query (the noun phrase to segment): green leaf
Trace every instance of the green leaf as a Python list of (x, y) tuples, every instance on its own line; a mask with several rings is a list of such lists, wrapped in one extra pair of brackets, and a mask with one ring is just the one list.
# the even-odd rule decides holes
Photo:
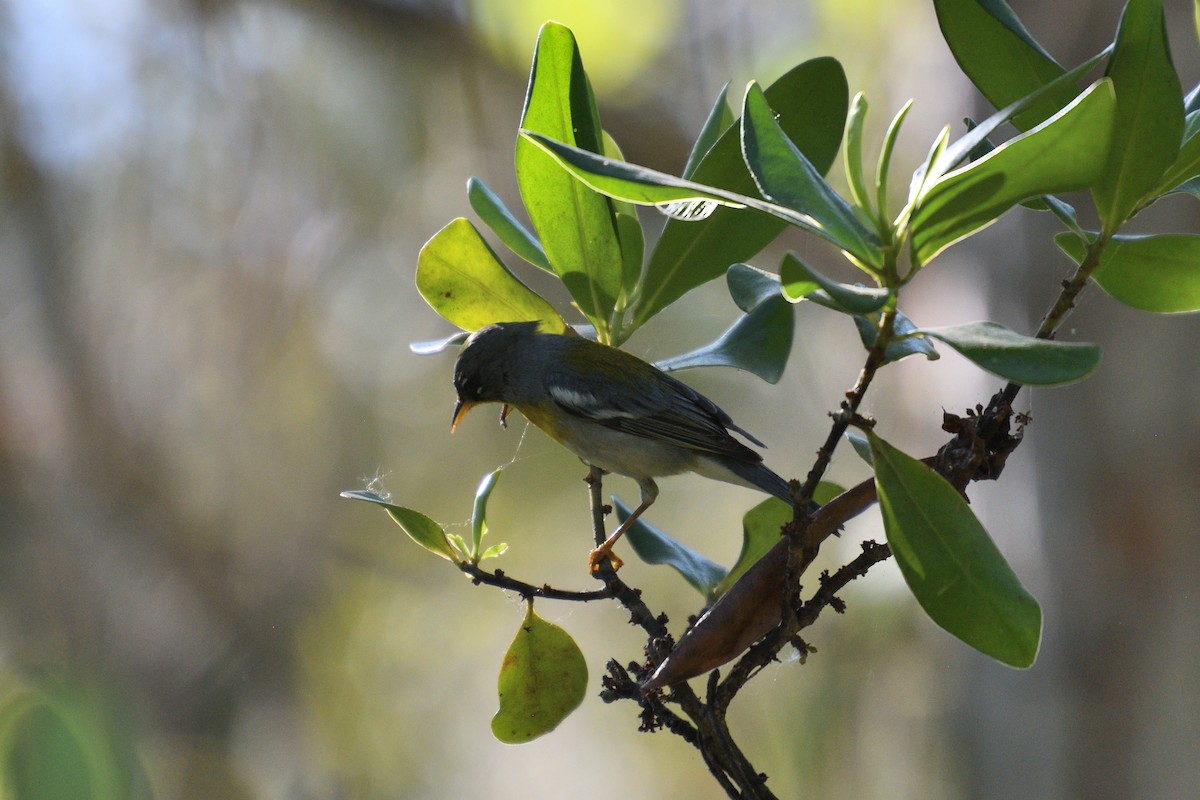
[(793, 312), (789, 303), (779, 294), (763, 301), (752, 310), (742, 316), (715, 341), (693, 351), (658, 362), (657, 366), (666, 372), (705, 366), (723, 366), (734, 367), (751, 373), (772, 384), (776, 384), (782, 375), (792, 346), (794, 330)]
[(724, 595), (735, 582), (769, 550), (779, 542), (782, 526), (792, 521), (793, 517), (792, 507), (778, 498), (772, 497), (763, 501), (748, 511), (743, 517), (743, 541), (741, 551), (734, 565), (715, 588), (713, 597)]
[[(630, 298), (636, 291), (642, 272), (645, 245), (643, 228), (636, 213), (628, 214), (617, 210), (616, 218), (622, 251), (622, 292), (617, 301), (616, 309), (619, 313), (626, 308)], [(614, 324), (618, 319), (614, 318)]]
[(553, 271), (538, 240), (509, 210), (502, 201), (481, 179), (473, 177), (468, 182), (468, 199), (472, 208), (509, 249), (529, 263), (547, 271)]
[[(792, 506), (777, 498), (771, 497), (758, 504), (743, 515), (743, 541), (741, 551), (734, 565), (712, 593), (714, 598), (722, 596), (756, 563), (779, 542), (783, 526), (793, 520)], [(819, 505), (823, 505), (841, 494), (845, 489), (836, 483), (821, 481), (815, 490), (813, 500)], [(869, 455), (864, 457), (869, 462)]]
[(830, 481), (821, 481), (814, 492), (813, 497), (814, 502), (820, 505), (824, 505), (839, 496), (846, 491), (845, 487)]
[[(600, 154), (607, 158), (623, 161), (625, 160), (623, 152), (614, 138), (610, 135), (608, 131), (602, 131), (602, 150)], [(636, 217), (636, 208), (633, 204), (616, 201), (611, 202), (617, 215), (623, 214), (630, 215)]]
[(727, 101), (727, 95), (729, 86), (728, 82), (721, 90), (708, 115), (697, 139), (689, 155), (688, 160), (682, 173), (682, 177), (691, 178), (699, 166), (723, 133), (732, 126), (735, 120)]
[(1060, 112), (1032, 130), (1000, 146), (984, 157), (942, 177), (926, 189), (919, 200), (911, 221), (914, 260), (919, 264), (926, 263), (951, 244), (988, 225), (1018, 202), (1031, 197), (1085, 188), (1099, 179), (1108, 150), (1114, 110), (1114, 96), (1108, 81), (1099, 81)]
[[(942, 34), (960, 67), (985, 97), (997, 108), (1001, 108), (1029, 94), (1064, 74), (1063, 68), (1038, 44), (1003, 0), (935, 0), (934, 4)], [(1062, 86), (1044, 96), (1028, 110), (1014, 117), (1013, 124), (1020, 130), (1028, 130), (1050, 117), (1074, 98), (1075, 92), (1071, 86)]]
[(947, 171), (938, 166), (945, 161), (944, 155), (948, 145), (950, 131), (949, 126), (945, 126), (934, 140), (924, 162), (914, 173), (910, 181), (909, 202), (905, 209), (901, 212), (900, 219), (911, 217), (913, 209), (918, 201), (923, 198), (928, 187), (932, 186), (941, 175)]
[[(565, 174), (543, 150), (522, 137), (517, 142), (515, 164), (520, 193), (551, 267), (560, 277), (581, 311), (596, 328), (600, 341), (607, 341), (609, 320), (622, 287), (623, 261), (613, 209), (608, 199)], [(593, 95), (572, 32), (558, 23), (546, 23), (540, 31), (520, 127), (598, 154), (603, 152), (602, 135)]]
[(898, 136), (904, 120), (912, 106), (913, 100), (909, 99), (901, 108), (894, 117), (885, 133), (877, 166), (876, 177), (876, 192), (877, 212), (880, 220), (886, 222), (889, 218), (888, 190), (891, 159)]
[(1054, 386), (1078, 381), (1091, 372), (1100, 360), (1100, 348), (1096, 344), (1042, 339), (1020, 335), (995, 322), (983, 321), (954, 326), (921, 329), (920, 333), (943, 341), (978, 366), (1009, 381), (1024, 385)]
[[(725, 273), (730, 264), (749, 260), (783, 231), (787, 223), (767, 215), (719, 206), (707, 219), (695, 223), (669, 219), (648, 261), (640, 299), (633, 312), (634, 326), (640, 325), (689, 291)], [(823, 57), (809, 60), (791, 69), (765, 90), (768, 103), (779, 113), (779, 125), (822, 175), (830, 169), (839, 148), (847, 110), (848, 88), (844, 70), (834, 58)], [(739, 127), (728, 126), (694, 170), (684, 176), (701, 184), (720, 188), (744, 195), (754, 194), (757, 188), (742, 158)]]
[(1165, 172), (1156, 188), (1150, 193), (1151, 197), (1163, 194), (1175, 189), (1193, 178), (1200, 176), (1200, 110), (1187, 114), (1184, 132), (1184, 141), (1174, 162)]
[(780, 269), (780, 275), (784, 297), (795, 304), (819, 289), (823, 290), (839, 309), (852, 314), (863, 314), (878, 310), (887, 302), (889, 294), (886, 289), (839, 283), (828, 278), (806, 264), (792, 252), (784, 256)]
[(473, 506), (472, 517), (472, 547), (468, 555), (474, 564), (481, 560), (482, 540), (488, 530), (486, 522), (486, 511), (487, 503), (503, 468), (499, 468), (494, 470), (482, 479), (477, 489)]
[[(1156, 313), (1179, 313), (1200, 311), (1200, 235), (1175, 233), (1151, 235), (1118, 235), (1110, 239), (1100, 256), (1099, 264), (1092, 277), (1106, 292), (1120, 302), (1135, 308)], [(1060, 234), (1054, 239), (1061, 248), (1078, 263), (1084, 258), (1084, 244), (1069, 234)]]
[(542, 149), (554, 158), (564, 170), (586, 185), (615, 199), (638, 204), (659, 206), (680, 201), (706, 200), (735, 208), (743, 208), (754, 199), (622, 161), (604, 157), (528, 130), (522, 130), (521, 138)]
[(350, 490), (341, 492), (340, 497), (368, 502), (381, 506), (414, 542), (433, 553), (458, 564), (459, 558), (441, 526), (433, 520), (418, 511), (394, 505), (373, 492), (364, 490)]
[(1161, 0), (1129, 0), (1121, 17), (1114, 50), (1107, 72), (1114, 85), (1117, 98), (1112, 146), (1102, 176), (1092, 191), (1105, 231), (1112, 233), (1131, 216), (1176, 159), (1179, 152), (1184, 124), (1182, 88), (1171, 60)]
[(463, 558), (469, 558), (470, 548), (465, 539), (460, 534), (454, 533), (446, 533), (446, 538), (455, 552)]
[(1047, 209), (1052, 213), (1071, 231), (1078, 235), (1082, 235), (1083, 231), (1078, 222), (1075, 208), (1052, 195), (1044, 195), (1041, 199), (1045, 204)]
[(924, 166), (915, 173), (912, 182), (913, 190), (910, 199), (918, 197), (920, 187), (933, 184), (940, 177), (966, 160), (996, 130), (1017, 115), (1031, 108), (1044, 97), (1065, 87), (1074, 87), (1077, 80), (1096, 66), (1108, 55), (1111, 46), (1028, 95), (1000, 109), (979, 123), (958, 139), (938, 152), (932, 164)]
[(729, 292), (736, 305), (744, 312), (749, 312), (768, 299), (780, 295), (781, 289), (780, 280), (778, 276), (750, 265), (737, 263), (730, 266), (726, 275)]
[(479, 557), (479, 561), (481, 561), (502, 555), (507, 551), (508, 547), (507, 543), (498, 543), (487, 548)]
[[(693, 550), (639, 517), (626, 533), (625, 537), (638, 557), (648, 564), (669, 566), (676, 570), (689, 584), (708, 599), (713, 597), (714, 589), (726, 574), (726, 568)], [(619, 520), (622, 524), (630, 516), (631, 508), (614, 495), (613, 503)]]
[(1019, 581), (960, 493), (938, 474), (868, 431), (880, 508), (888, 541), (904, 578), (920, 605), (934, 622), (959, 639), (996, 660), (1013, 667), (1026, 668), (1033, 664), (1039, 647), (1042, 622), (1041, 607)]
[(473, 331), (493, 322), (541, 320), (546, 331), (557, 332), (565, 331), (565, 323), (551, 305), (517, 279), (499, 259), (468, 220), (459, 218), (452, 221), (431, 238), (421, 249), (417, 259), (416, 284), (421, 295), (441, 316), (464, 330)]
[(525, 743), (553, 730), (583, 701), (587, 686), (587, 667), (582, 653), (568, 632), (534, 614), (532, 603), (528, 603), (525, 617), (503, 660), (498, 679), (499, 708), (491, 722), (493, 735), (500, 741), (507, 744)]
[[(615, 305), (613, 321), (618, 337), (613, 342), (618, 343), (625, 337), (624, 332), (620, 330), (623, 313), (636, 290), (642, 273), (645, 247), (643, 229), (634, 204), (612, 201), (622, 259), (621, 282), (621, 289)], [(605, 131), (603, 135), (604, 153), (606, 157), (624, 160), (623, 154), (615, 140)]]
[(880, 245), (873, 233), (864, 227), (849, 205), (826, 183), (821, 174), (787, 136), (775, 119), (775, 115), (758, 83), (748, 85), (744, 100), (742, 122), (742, 143), (745, 160), (763, 196), (806, 217), (810, 222), (804, 227), (817, 233), (854, 257), (857, 262), (867, 267), (878, 268), (884, 263)]
[(566, 171), (574, 175), (577, 179), (598, 191), (617, 199), (638, 204), (662, 206), (687, 201), (710, 201), (714, 204), (738, 209), (747, 208), (761, 211), (818, 236), (840, 248), (843, 244), (809, 214), (778, 204), (700, 184), (643, 167), (605, 158), (528, 131), (522, 131), (521, 136), (552, 155)]
[(867, 189), (863, 171), (863, 131), (868, 108), (868, 104), (864, 94), (859, 91), (851, 102), (846, 124), (845, 144), (843, 156), (848, 183), (854, 202), (865, 212), (871, 212), (871, 201)]
[[(885, 363), (892, 363), (912, 355), (923, 355), (929, 360), (938, 360), (940, 356), (929, 339), (914, 334), (918, 333), (917, 327), (902, 311), (897, 311), (893, 324), (893, 328), (897, 338), (890, 341), (885, 349)], [(875, 343), (882, 312), (873, 312), (869, 314), (852, 316), (865, 349), (869, 350)]]

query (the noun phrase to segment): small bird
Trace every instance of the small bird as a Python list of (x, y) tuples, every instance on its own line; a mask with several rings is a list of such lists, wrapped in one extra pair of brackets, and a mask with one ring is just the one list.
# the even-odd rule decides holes
[(766, 446), (739, 426), (715, 403), (652, 365), (624, 351), (579, 336), (539, 332), (537, 321), (489, 324), (466, 339), (455, 366), (454, 381), (457, 397), (451, 428), (452, 432), (475, 404), (502, 402), (502, 425), (512, 407), (591, 467), (635, 479), (641, 491), (641, 503), (618, 529), (590, 554), (589, 563), (594, 571), (602, 559), (611, 556), (616, 567), (621, 563), (611, 553), (614, 544), (655, 500), (659, 490), (654, 478), (691, 471), (706, 477), (761, 490), (794, 505), (789, 483), (765, 466), (761, 455), (730, 435), (733, 430), (760, 447)]

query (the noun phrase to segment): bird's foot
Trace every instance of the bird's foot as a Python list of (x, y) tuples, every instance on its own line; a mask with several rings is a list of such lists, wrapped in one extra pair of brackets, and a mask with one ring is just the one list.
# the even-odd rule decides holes
[(612, 548), (603, 545), (590, 552), (588, 561), (589, 567), (589, 571), (593, 576), (598, 574), (605, 559), (610, 562), (614, 572), (620, 569), (624, 563), (616, 554), (612, 552)]

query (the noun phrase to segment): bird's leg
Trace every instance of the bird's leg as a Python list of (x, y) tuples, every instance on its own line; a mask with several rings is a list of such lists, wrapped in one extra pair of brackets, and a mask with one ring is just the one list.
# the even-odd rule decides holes
[(648, 478), (639, 482), (641, 493), (641, 501), (639, 505), (621, 525), (601, 544), (590, 552), (589, 559), (589, 567), (594, 574), (597, 570), (602, 559), (608, 558), (612, 560), (614, 569), (619, 569), (623, 563), (612, 551), (614, 545), (640, 516), (644, 512), (654, 503), (658, 494), (658, 487), (652, 479)]

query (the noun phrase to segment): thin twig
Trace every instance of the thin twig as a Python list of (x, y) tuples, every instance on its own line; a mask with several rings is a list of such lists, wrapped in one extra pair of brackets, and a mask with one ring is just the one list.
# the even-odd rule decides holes
[[(601, 560), (593, 576), (604, 583), (606, 593), (615, 599), (631, 613), (631, 623), (640, 627), (654, 640), (670, 636), (665, 616), (654, 614), (642, 600), (640, 591), (631, 587), (620, 578), (612, 565), (610, 557)], [(606, 539), (604, 521), (606, 510), (602, 495), (602, 478), (604, 471), (592, 466), (586, 479), (589, 486), (594, 536), (598, 546)]]
[(889, 545), (870, 541), (862, 542), (863, 553), (831, 575), (823, 575), (820, 587), (810, 600), (805, 603), (797, 615), (801, 630), (815, 622), (824, 608), (832, 605), (839, 614), (842, 610), (841, 602), (835, 595), (853, 580), (865, 576), (872, 566), (891, 557), (892, 553)]
[[(765, 777), (758, 774), (733, 741), (725, 724), (723, 712), (719, 717), (685, 683), (673, 688), (670, 697), (690, 720), (690, 724), (668, 710), (657, 696), (642, 694), (620, 666), (610, 661), (609, 674), (604, 682), (606, 699), (626, 698), (635, 700), (643, 709), (643, 730), (658, 726), (666, 727), (697, 747), (714, 778), (731, 798), (746, 798), (750, 800), (776, 800), (765, 786)], [(606, 592), (631, 613), (631, 623), (642, 628), (648, 636), (647, 653), (654, 661), (661, 657), (657, 651), (669, 649), (670, 636), (665, 615), (655, 615), (641, 598), (641, 592), (628, 586), (613, 568), (610, 559), (603, 559), (593, 575), (604, 584)], [(592, 466), (586, 480), (589, 487), (594, 538), (598, 545), (606, 539), (604, 520), (606, 511), (602, 491), (603, 471)]]
[(609, 599), (614, 596), (607, 588), (596, 590), (581, 591), (558, 589), (545, 584), (538, 586), (510, 577), (499, 569), (490, 572), (482, 569), (476, 564), (465, 561), (458, 564), (459, 569), (471, 578), (475, 585), (483, 584), (518, 593), (524, 599), (536, 598), (582, 602)]

